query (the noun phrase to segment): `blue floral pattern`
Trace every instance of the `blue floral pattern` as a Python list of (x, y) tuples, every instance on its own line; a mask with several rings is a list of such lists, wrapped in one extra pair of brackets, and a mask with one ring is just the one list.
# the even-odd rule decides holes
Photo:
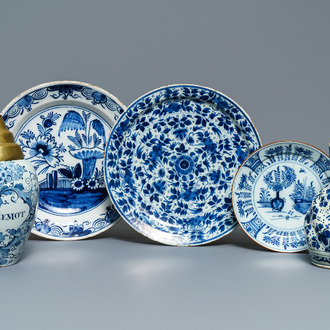
[(105, 174), (106, 184), (111, 197), (124, 219), (138, 231), (147, 236), (163, 243), (175, 245), (197, 245), (212, 241), (232, 231), (237, 225), (231, 207), (231, 187), (233, 178), (238, 167), (245, 157), (261, 145), (257, 131), (244, 111), (230, 99), (218, 92), (207, 88), (191, 85), (177, 85), (159, 89), (148, 94), (135, 101), (122, 116), (113, 129), (106, 149), (105, 164)]
[(307, 243), (312, 263), (316, 265), (321, 267), (330, 268), (330, 185), (328, 185), (323, 189), (319, 193), (315, 195), (311, 206), (306, 215), (305, 220), (305, 230)]
[(0, 252), (0, 266), (8, 266), (16, 263), (20, 257), (30, 233), (34, 222), (39, 193), (38, 180), (33, 168), (27, 161), (22, 160), (18, 161), (14, 161), (0, 162)]
[(277, 251), (295, 252), (307, 249), (303, 225), (304, 217), (311, 205), (314, 195), (330, 181), (330, 161), (327, 156), (314, 147), (298, 142), (277, 142), (263, 147), (248, 157), (242, 165), (237, 174), (233, 186), (233, 204), (235, 213), (240, 224), (245, 232), (258, 243), (267, 248)]
[(25, 158), (33, 164), (38, 174), (40, 185), (40, 198), (39, 207), (33, 233), (44, 237), (58, 239), (78, 239), (93, 236), (109, 228), (119, 219), (119, 214), (115, 210), (108, 196), (105, 186), (103, 174), (103, 159), (106, 140), (115, 121), (125, 109), (113, 96), (98, 88), (84, 83), (72, 82), (55, 82), (38, 86), (24, 93), (8, 105), (2, 115), (7, 126), (13, 132), (15, 140), (22, 148)]

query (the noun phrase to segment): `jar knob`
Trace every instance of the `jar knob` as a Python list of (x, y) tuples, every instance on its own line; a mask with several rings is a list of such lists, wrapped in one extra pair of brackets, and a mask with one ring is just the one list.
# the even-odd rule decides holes
[(15, 143), (13, 135), (7, 128), (3, 119), (1, 115), (0, 118), (0, 161), (16, 160), (23, 159), (24, 159), (24, 156), (21, 147), (16, 143)]

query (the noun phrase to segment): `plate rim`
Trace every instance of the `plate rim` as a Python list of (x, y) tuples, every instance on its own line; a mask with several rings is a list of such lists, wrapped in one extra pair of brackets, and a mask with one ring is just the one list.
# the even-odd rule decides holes
[(289, 253), (287, 254), (295, 253), (299, 253), (308, 250), (307, 245), (305, 249), (299, 250), (288, 251), (284, 250), (274, 249), (262, 244), (258, 241), (249, 235), (240, 222), (234, 207), (234, 183), (237, 177), (240, 170), (244, 165), (246, 161), (256, 153), (265, 148), (272, 145), (282, 143), (290, 143), (306, 145), (316, 150), (325, 156), (330, 160), (330, 157), (324, 151), (319, 148), (314, 146), (311, 144), (296, 140), (280, 140), (272, 142), (271, 142), (261, 146), (261, 147), (256, 150), (249, 155), (242, 163), (237, 170), (237, 171), (234, 177), (232, 188), (231, 198), (234, 212), (236, 218), (239, 225), (239, 226), (246, 235), (256, 243), (260, 246), (264, 248), (266, 250), (281, 253)]
[[(180, 83), (176, 84), (172, 84), (164, 85), (147, 92), (143, 94), (137, 98), (127, 106), (126, 105), (126, 110), (119, 116), (115, 124), (111, 130), (110, 132), (110, 136), (112, 135), (112, 131), (114, 131), (121, 118), (122, 117), (123, 117), (127, 109), (131, 108), (134, 104), (139, 102), (141, 99), (146, 97), (151, 94), (153, 94), (157, 91), (159, 91), (167, 88), (178, 87), (186, 87), (184, 86), (191, 87), (200, 88), (215, 92), (216, 93), (221, 95), (226, 98), (237, 107), (242, 111), (252, 125), (253, 127), (259, 142), (260, 146), (263, 146), (261, 138), (256, 126), (250, 116), (241, 105), (228, 96), (224, 93), (216, 89), (202, 85), (198, 84)], [(330, 142), (329, 145), (330, 147)]]
[[(89, 83), (76, 80), (69, 80), (55, 80), (42, 83), (29, 88), (25, 90), (12, 99), (5, 107), (0, 113), (0, 116), (2, 116), (16, 103), (23, 97), (37, 90), (57, 85), (76, 85), (94, 89), (104, 94), (110, 98), (121, 107), (124, 113), (127, 108), (118, 98), (106, 90), (96, 85)], [(74, 241), (88, 239), (96, 236), (104, 232), (112, 227), (116, 224), (121, 221), (121, 216), (119, 213), (118, 216), (112, 223), (98, 231), (87, 235), (81, 236), (65, 237), (61, 237), (51, 236), (40, 232), (35, 229), (34, 224), (30, 233), (39, 237), (56, 241)], [(114, 119), (113, 128), (117, 121)], [(118, 119), (119, 118), (122, 114), (118, 115)], [(103, 173), (104, 171), (104, 165), (103, 167)], [(112, 200), (110, 199), (110, 200), (112, 204)], [(112, 127), (110, 131), (111, 133)], [(105, 148), (104, 151), (105, 154)], [(37, 218), (37, 212), (36, 215)]]
[(237, 107), (242, 112), (249, 122), (253, 128), (253, 132), (256, 137), (259, 147), (255, 147), (258, 149), (262, 146), (262, 142), (258, 131), (254, 123), (248, 113), (238, 103), (234, 101), (224, 93), (212, 88), (197, 84), (192, 84), (186, 83), (182, 84), (178, 83), (179, 84), (174, 84), (164, 85), (160, 87), (154, 89), (142, 95), (137, 98), (126, 107), (126, 111), (121, 114), (118, 118), (115, 124), (111, 130), (108, 141), (106, 145), (104, 160), (105, 158), (104, 174), (105, 182), (107, 191), (110, 198), (117, 211), (128, 225), (140, 234), (155, 242), (166, 245), (171, 246), (189, 247), (198, 246), (209, 244), (218, 240), (226, 236), (232, 232), (239, 227), (238, 222), (229, 230), (222, 235), (218, 237), (203, 242), (199, 242), (195, 244), (173, 244), (166, 242), (161, 241), (150, 237), (143, 233), (132, 225), (126, 218), (122, 212), (120, 208), (117, 207), (117, 204), (114, 200), (107, 182), (106, 159), (107, 151), (113, 134), (121, 121), (122, 117), (124, 117), (129, 109), (134, 106), (143, 99), (150, 95), (165, 89), (168, 88), (177, 88), (181, 87), (198, 88), (203, 89), (214, 92), (224, 97)]
[[(124, 112), (126, 111), (127, 107), (115, 96), (106, 90), (94, 84), (89, 83), (76, 80), (54, 80), (46, 82), (34, 86), (27, 89), (23, 91), (11, 100), (0, 113), (1, 116), (12, 106), (20, 99), (24, 96), (38, 89), (40, 89), (48, 87), (54, 85), (66, 85), (64, 84), (73, 85), (79, 85), (100, 90), (101, 91), (105, 94), (113, 99), (123, 108)], [(117, 118), (119, 119), (122, 114)]]

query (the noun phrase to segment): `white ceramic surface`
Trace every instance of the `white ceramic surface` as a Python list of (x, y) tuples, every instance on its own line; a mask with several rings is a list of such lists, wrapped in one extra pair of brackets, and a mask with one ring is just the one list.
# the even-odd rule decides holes
[(21, 94), (8, 105), (2, 113), (6, 125), (14, 135), (15, 140), (22, 148), (25, 158), (33, 164), (37, 172), (40, 185), (40, 201), (33, 233), (50, 239), (71, 240), (86, 238), (96, 235), (109, 228), (120, 219), (118, 212), (113, 207), (106, 190), (103, 177), (103, 159), (106, 140), (114, 123), (125, 108), (116, 98), (104, 90), (86, 83), (71, 81), (59, 81), (44, 84), (34, 87)]
[(17, 160), (13, 161), (1, 161), (0, 164), (0, 266), (9, 266), (17, 263), (21, 255), (34, 223), (39, 194), (38, 178), (32, 165), (27, 160)]
[(231, 185), (237, 169), (245, 157), (262, 145), (258, 133), (246, 112), (231, 99), (219, 92), (209, 88), (195, 85), (170, 85), (150, 92), (133, 102), (117, 122), (110, 136), (105, 153), (105, 179), (108, 191), (116, 207), (125, 220), (137, 231), (154, 240), (167, 244), (183, 246), (205, 244), (225, 236), (238, 226), (233, 213), (231, 201)]
[(261, 245), (271, 250), (283, 252), (298, 252), (307, 248), (304, 230), (304, 218), (316, 193), (330, 182), (330, 161), (326, 154), (316, 148), (304, 143), (291, 141), (284, 141), (270, 144), (262, 147), (247, 158), (243, 163), (238, 171), (234, 180), (232, 197), (235, 214), (243, 230), (254, 240)]
[(313, 264), (320, 267), (326, 268), (330, 268), (330, 185), (328, 185), (317, 194), (314, 198), (311, 207), (308, 212), (305, 218), (305, 226), (306, 238), (310, 256)]

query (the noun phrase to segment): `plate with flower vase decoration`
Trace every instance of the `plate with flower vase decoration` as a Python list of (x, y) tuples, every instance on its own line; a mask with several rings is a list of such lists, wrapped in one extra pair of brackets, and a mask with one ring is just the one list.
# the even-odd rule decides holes
[(40, 193), (39, 207), (32, 233), (51, 239), (64, 240), (74, 240), (91, 237), (100, 233), (111, 227), (120, 217), (109, 198), (105, 186), (103, 174), (103, 159), (106, 140), (115, 121), (126, 108), (119, 100), (104, 90), (86, 83), (71, 81), (56, 81), (34, 87), (21, 94), (8, 104), (2, 113), (3, 118), (9, 130), (13, 133), (15, 140), (22, 148), (25, 158), (33, 164), (38, 174)]
[(305, 143), (290, 141), (270, 143), (262, 147), (250, 155), (243, 163), (239, 169), (234, 180), (232, 191), (233, 208), (238, 221), (243, 229), (254, 241), (268, 249), (281, 252), (298, 252), (307, 249), (304, 228), (304, 218), (312, 202), (314, 195), (330, 182), (330, 159), (326, 154), (314, 147)]
[(153, 240), (169, 245), (186, 246), (205, 244), (215, 240), (231, 232), (238, 225), (233, 213), (231, 201), (231, 187), (234, 176), (239, 166), (247, 156), (261, 145), (260, 139), (256, 129), (245, 111), (227, 96), (210, 88), (193, 85), (171, 85), (152, 91), (133, 102), (115, 124), (107, 144), (105, 155), (105, 181), (110, 196), (119, 213), (134, 229)]

